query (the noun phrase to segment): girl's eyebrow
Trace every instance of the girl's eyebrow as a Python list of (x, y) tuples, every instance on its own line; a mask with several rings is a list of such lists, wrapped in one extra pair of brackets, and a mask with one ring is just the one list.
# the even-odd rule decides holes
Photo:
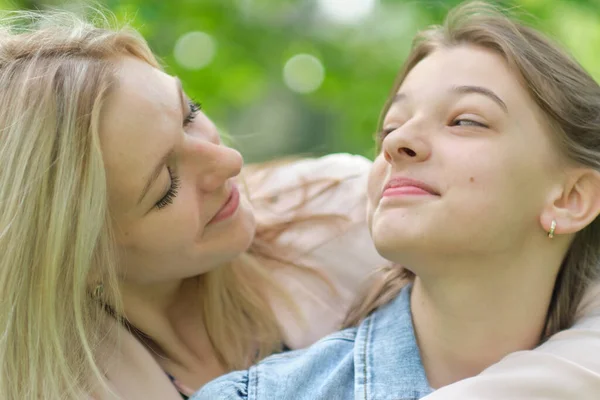
[(451, 91), (456, 92), (462, 94), (474, 93), (483, 95), (491, 99), (502, 108), (504, 112), (508, 114), (508, 108), (505, 102), (494, 92), (490, 89), (480, 86), (464, 85), (456, 86), (452, 87)]
[[(508, 114), (508, 108), (505, 102), (494, 92), (490, 89), (481, 86), (467, 85), (460, 85), (458, 86), (453, 86), (449, 91), (461, 94), (467, 94), (474, 93), (484, 95), (492, 100), (501, 107), (504, 112)], [(407, 94), (399, 92), (394, 97), (390, 105), (404, 101), (408, 98)]]

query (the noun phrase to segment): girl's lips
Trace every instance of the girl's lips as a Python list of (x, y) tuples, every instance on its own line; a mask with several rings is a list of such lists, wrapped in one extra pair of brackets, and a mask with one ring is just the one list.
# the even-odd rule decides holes
[(215, 215), (207, 224), (213, 224), (220, 221), (224, 220), (232, 216), (238, 208), (240, 203), (240, 195), (239, 190), (234, 183), (229, 197), (219, 211)]
[(382, 197), (413, 195), (428, 195), (439, 196), (440, 194), (431, 186), (421, 181), (404, 177), (396, 177), (389, 180), (382, 191)]
[(414, 195), (432, 195), (431, 193), (421, 188), (414, 186), (405, 186), (401, 187), (394, 187), (386, 189), (383, 193), (381, 197), (391, 197), (395, 196)]

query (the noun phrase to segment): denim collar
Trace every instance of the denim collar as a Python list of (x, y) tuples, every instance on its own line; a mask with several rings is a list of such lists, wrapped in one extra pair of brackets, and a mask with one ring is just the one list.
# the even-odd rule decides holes
[(410, 308), (410, 298), (411, 286), (406, 286), (395, 299), (372, 314), (358, 328), (356, 338), (354, 355), (355, 367), (355, 399), (360, 400), (411, 400), (423, 397), (432, 392), (427, 380), (422, 364), (413, 326)]

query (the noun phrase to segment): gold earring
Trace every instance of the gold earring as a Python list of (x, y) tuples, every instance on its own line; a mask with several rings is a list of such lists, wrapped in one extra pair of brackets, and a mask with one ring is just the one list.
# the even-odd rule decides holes
[(557, 225), (555, 220), (552, 220), (550, 230), (548, 232), (548, 236), (551, 240), (554, 236), (556, 226)]
[(103, 284), (99, 284), (95, 286), (93, 293), (93, 298), (96, 299), (100, 299), (103, 293)]

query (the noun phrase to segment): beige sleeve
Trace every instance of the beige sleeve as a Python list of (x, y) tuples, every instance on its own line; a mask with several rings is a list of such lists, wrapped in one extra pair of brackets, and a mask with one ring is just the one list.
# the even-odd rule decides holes
[(322, 179), (324, 185), (334, 180), (340, 182), (334, 188), (313, 196), (320, 191), (321, 185), (313, 186), (307, 196), (313, 199), (303, 207), (302, 213), (325, 215), (332, 214), (344, 215), (348, 219), (330, 223), (300, 224), (294, 226), (279, 237), (279, 243), (294, 248), (293, 262), (311, 266), (329, 279), (334, 291), (322, 280), (297, 268), (287, 267), (274, 269), (274, 276), (292, 296), (302, 312), (305, 323), (300, 322), (274, 297), (272, 302), (285, 335), (286, 344), (291, 348), (302, 348), (337, 330), (363, 284), (373, 270), (387, 262), (376, 253), (369, 234), (366, 222), (366, 182), (371, 162), (362, 157), (345, 154), (334, 154), (324, 157), (297, 161), (274, 168), (265, 175), (254, 194), (264, 198), (270, 193), (278, 193), (268, 210), (255, 207), (256, 219), (265, 220), (287, 214), (285, 210), (301, 197), (295, 188), (303, 182)]
[(600, 283), (594, 285), (587, 293), (580, 308), (578, 321), (572, 328), (555, 334), (546, 342), (534, 350), (517, 352), (509, 355), (477, 376), (442, 388), (423, 399), (428, 400), (557, 400), (600, 400)]

